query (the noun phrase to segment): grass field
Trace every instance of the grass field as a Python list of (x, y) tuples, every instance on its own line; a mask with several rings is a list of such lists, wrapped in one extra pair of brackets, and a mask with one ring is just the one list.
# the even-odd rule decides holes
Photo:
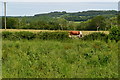
[[(68, 30), (38, 30), (26, 29), (10, 29), (4, 30), (6, 29), (0, 29), (0, 31), (8, 31), (13, 32), (24, 31), (37, 32), (68, 32)], [(109, 34), (109, 31), (82, 31), (83, 35), (87, 35), (95, 32), (102, 32), (106, 34)]]
[(3, 78), (117, 78), (118, 76), (118, 43), (109, 41), (110, 42), (106, 43), (103, 41), (90, 41), (72, 40), (66, 41), (46, 40), (19, 40), (17, 41), (3, 40), (2, 45), (3, 61), (2, 68), (2, 72)]

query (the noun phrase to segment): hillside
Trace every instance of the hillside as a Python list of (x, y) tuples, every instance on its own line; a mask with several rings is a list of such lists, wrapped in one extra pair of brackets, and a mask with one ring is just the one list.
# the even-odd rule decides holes
[[(100, 10), (102, 11), (86, 11), (73, 13), (69, 13), (64, 11), (60, 12), (54, 12), (43, 14), (37, 14), (33, 16), (23, 16), (19, 17), (7, 16), (7, 29), (27, 29), (44, 30), (77, 30), (96, 31), (98, 26), (100, 27), (99, 30), (108, 30), (112, 27), (117, 25), (117, 14), (118, 12), (114, 10), (110, 10), (104, 11)], [(4, 29), (4, 17), (2, 17), (2, 29)]]
[(37, 16), (43, 16), (56, 17), (62, 17), (69, 21), (85, 21), (94, 17), (95, 16), (102, 15), (100, 16), (109, 17), (115, 17), (113, 16), (117, 15), (117, 11), (113, 10), (107, 10), (109, 11), (101, 10), (95, 10), (97, 11), (93, 10), (89, 10), (91, 11), (86, 11), (73, 13), (69, 13), (64, 11), (60, 12), (56, 12), (58, 11), (44, 14), (36, 14), (35, 16), (39, 17)]

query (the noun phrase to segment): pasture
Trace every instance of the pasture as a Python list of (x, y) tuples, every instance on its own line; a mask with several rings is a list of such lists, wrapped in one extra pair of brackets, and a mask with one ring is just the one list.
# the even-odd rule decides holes
[(72, 39), (68, 37), (68, 35), (67, 31), (63, 31), (35, 30), (15, 30), (7, 29), (5, 32), (3, 29), (2, 38), (3, 38), (2, 43), (2, 74), (3, 78), (118, 78), (118, 48), (120, 43), (119, 41), (117, 42), (114, 40), (107, 39), (108, 33), (109, 32), (103, 32), (107, 34), (95, 33), (93, 33), (97, 31), (83, 31), (83, 35), (89, 35), (80, 39)]
[[(118, 78), (119, 74), (118, 70), (119, 66), (118, 54), (119, 50), (118, 50), (120, 42), (120, 30), (117, 25), (118, 25), (119, 16), (115, 15), (119, 12), (113, 10), (103, 11), (105, 10), (100, 11), (88, 10), (90, 11), (75, 12), (57, 11), (46, 13), (41, 14), (37, 13), (32, 16), (6, 16), (6, 12), (5, 10), (5, 15), (1, 17), (2, 21), (1, 22), (2, 26), (1, 24), (2, 29), (0, 29), (0, 42), (2, 42), (1, 46), (0, 46), (2, 50), (2, 78)], [(5, 7), (4, 5), (6, 11), (6, 4), (6, 3), (5, 1)], [(102, 31), (97, 31), (97, 30), (101, 30)], [(83, 31), (78, 31), (81, 30)], [(86, 31), (89, 30), (91, 31)]]
[[(7, 30), (4, 29), (0, 29), (0, 31), (8, 31), (13, 32), (26, 31), (38, 33), (36, 32), (67, 32), (71, 30), (40, 30), (28, 29), (5, 29)], [(82, 31), (83, 35), (87, 35), (95, 32), (101, 32), (107, 34), (109, 34), (109, 31)]]
[(3, 78), (117, 78), (118, 76), (118, 43), (109, 41), (107, 44), (106, 42), (97, 40), (93, 41), (86, 41), (78, 40), (74, 39), (76, 40), (59, 41), (55, 40), (18, 40), (14, 41), (10, 40), (3, 40), (2, 43), (2, 60), (3, 58), (2, 67), (2, 72)]

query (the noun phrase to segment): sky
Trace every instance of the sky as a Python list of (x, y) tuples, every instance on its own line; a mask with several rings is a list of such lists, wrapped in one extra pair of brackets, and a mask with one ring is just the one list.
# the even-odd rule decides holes
[[(4, 10), (3, 5), (4, 7), (3, 3), (5, 1), (7, 2), (7, 16), (32, 16), (36, 14), (46, 13), (56, 11), (60, 11), (75, 12), (90, 10), (118, 10), (118, 2), (119, 0), (0, 0), (1, 1), (3, 1), (1, 2), (0, 3), (0, 15), (4, 15), (3, 12), (4, 14), (3, 10), (4, 12), (3, 8)], [(91, 4), (87, 3), (78, 3), (81, 2), (92, 2)], [(67, 2), (67, 3), (60, 3), (61, 2)], [(100, 3), (102, 2), (108, 2), (106, 3)], [(46, 2), (44, 3), (39, 3), (41, 2)], [(69, 2), (71, 2), (73, 3), (68, 3)], [(58, 2), (56, 3), (53, 2)], [(25, 3), (26, 2), (28, 3)], [(50, 2), (52, 3), (49, 3)], [(97, 3), (94, 3), (95, 2)], [(110, 3), (111, 2), (113, 3)]]
[(119, 2), (120, 0), (0, 0), (0, 1), (5, 2), (3, 1), (10, 2)]
[[(117, 7), (118, 3), (116, 2), (7, 2), (7, 16), (34, 16), (36, 14), (48, 13), (56, 11), (60, 11), (61, 13), (61, 11), (72, 12), (78, 12), (90, 10), (118, 10), (118, 5)], [(4, 6), (3, 3), (2, 5)], [(2, 10), (3, 12), (3, 9)]]

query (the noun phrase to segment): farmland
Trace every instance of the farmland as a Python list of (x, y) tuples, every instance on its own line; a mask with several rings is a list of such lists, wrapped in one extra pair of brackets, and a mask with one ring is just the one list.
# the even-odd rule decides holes
[(2, 72), (3, 78), (117, 78), (118, 76), (118, 43), (109, 41), (108, 43), (107, 43), (103, 41), (95, 40), (97, 41), (88, 41), (76, 40), (77, 39), (73, 40), (60, 41), (54, 40), (18, 40), (14, 41), (8, 40), (3, 40), (2, 44), (3, 62)]
[[(37, 33), (38, 32), (67, 32), (71, 30), (40, 30), (28, 29), (5, 29), (7, 30), (3, 29), (0, 29), (1, 33), (3, 31), (15, 32), (26, 31)], [(87, 35), (95, 32), (101, 32), (107, 34), (109, 34), (109, 31), (82, 31), (83, 35)]]
[[(61, 12), (52, 12), (45, 14), (37, 14), (33, 16), (26, 16), (16, 17), (12, 16), (10, 17), (6, 17), (6, 26), (5, 28), (5, 17), (2, 17), (2, 29), (0, 29), (0, 35), (2, 35), (2, 77), (5, 78), (118, 78), (118, 50), (120, 42), (120, 29), (118, 25), (117, 21), (120, 17), (118, 17), (116, 11), (113, 10), (109, 11), (86, 11), (73, 13)], [(69, 32), (70, 31), (82, 31), (84, 37), (80, 38), (70, 38), (68, 34)], [(5, 29), (7, 27), (6, 31)]]
[[(68, 32), (64, 31), (54, 31), (46, 30), (48, 31), (39, 30), (35, 32), (31, 30), (19, 30), (12, 30), (8, 31), (8, 30), (4, 31), (3, 29), (2, 34), (2, 39), (3, 37), (2, 46), (2, 72), (3, 78), (118, 78), (118, 48), (120, 43), (118, 38), (117, 37), (113, 38), (114, 40), (111, 40), (113, 39), (106, 36), (110, 36), (112, 37), (120, 35), (119, 34), (119, 32), (117, 35), (111, 32), (109, 33), (111, 34), (97, 33), (93, 33), (97, 31), (87, 31), (83, 31), (83, 35), (86, 32), (86, 36), (80, 39), (70, 39), (68, 36)], [(114, 31), (120, 31), (115, 28)], [(117, 42), (115, 41), (116, 38)], [(113, 34), (114, 36), (111, 35)]]

